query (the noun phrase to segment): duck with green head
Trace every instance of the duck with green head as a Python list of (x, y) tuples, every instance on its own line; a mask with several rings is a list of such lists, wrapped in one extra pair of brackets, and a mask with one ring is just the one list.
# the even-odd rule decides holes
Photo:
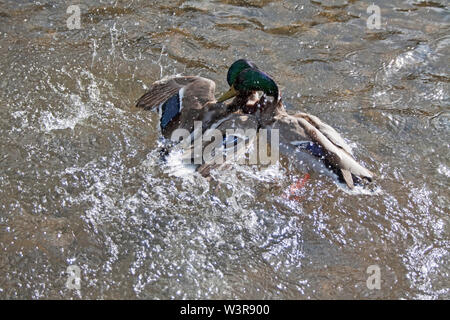
[[(192, 76), (176, 77), (167, 78), (153, 83), (151, 87), (138, 101), (136, 107), (148, 110), (158, 110), (160, 115), (159, 126), (164, 137), (171, 138), (175, 129), (185, 129), (193, 133), (195, 121), (202, 121), (202, 134), (207, 128), (219, 130), (225, 141), (227, 129), (259, 129), (258, 119), (252, 114), (256, 111), (259, 98), (256, 91), (262, 91), (267, 95), (278, 97), (278, 89), (274, 81), (253, 63), (244, 59), (239, 59), (232, 64), (228, 70), (227, 81), (231, 88), (229, 92), (217, 100), (214, 98), (215, 83), (211, 80), (205, 78)], [(197, 168), (202, 174), (207, 175), (212, 167), (204, 163)], [(234, 97), (233, 101), (227, 105), (222, 102)], [(203, 149), (208, 141), (203, 141)]]
[[(214, 150), (215, 156), (210, 158), (215, 160), (217, 156), (223, 159), (217, 163), (214, 161), (199, 161), (200, 165), (197, 167), (197, 171), (204, 176), (209, 176), (212, 169), (218, 169), (222, 170), (228, 168), (234, 163), (245, 163), (245, 158), (250, 155), (249, 149), (253, 148), (257, 148), (256, 144), (257, 140), (257, 132), (260, 127), (260, 123), (256, 112), (259, 105), (259, 98), (258, 91), (262, 91), (265, 96), (272, 96), (274, 101), (279, 98), (279, 91), (277, 85), (270, 76), (255, 67), (242, 70), (238, 73), (234, 73), (232, 67), (228, 73), (227, 80), (230, 85), (230, 90), (218, 99), (219, 104), (229, 99), (235, 98), (229, 106), (234, 110), (238, 107), (238, 110), (222, 118), (212, 125), (209, 129), (214, 129), (215, 134), (214, 141), (219, 140), (218, 149)], [(211, 146), (210, 140), (207, 136), (211, 130), (207, 130), (204, 136), (208, 138), (202, 140), (202, 157), (208, 154), (207, 148)], [(192, 144), (188, 149), (188, 154), (192, 156), (194, 147)]]
[(371, 181), (375, 175), (356, 161), (351, 148), (336, 130), (313, 115), (299, 112), (293, 115), (288, 114), (281, 99), (277, 85), (271, 77), (261, 71), (253, 69), (246, 69), (240, 73), (228, 92), (221, 97), (218, 101), (224, 101), (235, 96), (245, 96), (252, 90), (262, 91), (268, 96), (273, 96), (273, 100), (269, 101), (263, 96), (258, 101), (259, 110), (258, 115), (259, 126), (267, 129), (273, 134), (275, 129), (279, 137), (279, 153), (292, 159), (297, 166), (309, 165), (308, 169), (323, 172), (336, 173), (347, 185), (350, 189), (354, 188), (354, 183), (365, 179)]
[[(254, 90), (251, 90), (254, 82), (259, 80), (253, 76), (258, 70), (255, 64), (243, 59), (235, 61), (230, 67), (227, 76), (227, 81), (230, 86), (243, 84), (246, 90), (241, 92), (231, 103), (227, 105), (223, 104), (223, 99), (215, 100), (215, 84), (212, 80), (196, 76), (178, 76), (172, 77), (155, 82), (150, 88), (137, 102), (136, 107), (148, 110), (153, 110), (158, 109), (160, 117), (159, 123), (162, 134), (166, 137), (170, 137), (174, 130), (179, 128), (186, 129), (190, 132), (194, 131), (194, 121), (202, 121), (203, 129), (209, 128), (216, 121), (238, 110), (242, 107), (250, 107), (257, 102), (257, 97)], [(252, 70), (252, 73), (243, 72), (247, 70)]]
[(256, 95), (256, 91), (262, 91), (267, 96), (272, 96), (275, 100), (279, 100), (279, 90), (274, 80), (268, 75), (262, 71), (256, 68), (246, 68), (234, 76), (236, 77), (227, 77), (230, 88), (228, 92), (227, 92), (218, 99), (218, 102), (223, 102), (236, 96), (234, 104), (241, 102), (241, 107), (246, 113), (252, 113), (256, 112), (256, 104), (246, 106), (244, 103), (248, 97)]

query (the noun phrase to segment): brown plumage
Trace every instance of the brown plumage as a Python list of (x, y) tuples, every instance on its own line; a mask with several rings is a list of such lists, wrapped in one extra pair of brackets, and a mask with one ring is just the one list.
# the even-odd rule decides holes
[[(215, 90), (215, 83), (211, 80), (205, 78), (192, 76), (182, 77), (177, 76), (155, 82), (150, 88), (137, 102), (136, 106), (145, 110), (159, 110), (160, 117), (159, 121), (161, 132), (165, 138), (170, 138), (176, 141), (180, 136), (172, 136), (176, 129), (185, 129), (191, 134), (189, 139), (183, 134), (184, 142), (181, 146), (187, 150), (193, 149), (192, 142), (199, 138), (208, 128), (217, 129), (221, 140), (220, 145), (226, 143), (222, 140), (226, 135), (227, 129), (244, 129), (248, 127), (257, 130), (258, 122), (255, 116), (244, 115), (243, 112), (250, 112), (257, 109), (255, 105), (258, 101), (258, 96), (254, 90), (247, 88), (241, 92), (237, 92), (231, 104), (225, 104), (216, 100), (214, 96)], [(245, 76), (237, 77), (245, 70), (256, 67), (251, 63), (241, 59), (232, 64), (228, 71), (227, 80), (231, 87), (236, 79), (245, 80)], [(204, 150), (210, 143), (204, 142), (201, 149), (202, 153), (196, 156), (201, 156), (200, 162), (196, 161), (198, 171), (206, 177), (212, 168), (217, 167), (215, 163), (204, 161), (202, 155)], [(201, 130), (194, 130), (196, 121), (201, 122)], [(238, 157), (242, 155), (246, 150), (236, 150)], [(165, 155), (169, 149), (163, 148)], [(244, 110), (236, 113), (240, 109)]]
[[(249, 98), (253, 97), (253, 89), (245, 87), (245, 91), (239, 92), (231, 104), (223, 105), (223, 97), (217, 101), (214, 96), (215, 90), (215, 83), (211, 80), (205, 78), (193, 76), (175, 76), (155, 82), (150, 88), (137, 102), (136, 107), (149, 110), (159, 109), (160, 117), (160, 126), (162, 134), (166, 137), (170, 137), (175, 129), (184, 129), (190, 132), (194, 131), (194, 121), (201, 121), (203, 130), (211, 126), (214, 122), (235, 111), (242, 105), (246, 105)], [(258, 69), (254, 63), (240, 58), (229, 67), (227, 75), (227, 81), (232, 89), (237, 80), (246, 82), (251, 75), (245, 71)], [(256, 82), (250, 81), (250, 85)]]
[(211, 80), (200, 77), (186, 76), (188, 77), (175, 77), (155, 82), (150, 88), (138, 101), (136, 107), (148, 110), (153, 110), (159, 108), (161, 133), (168, 139), (175, 129), (185, 129), (192, 133), (195, 121), (202, 121), (204, 129), (208, 128), (213, 122), (229, 113), (233, 111), (232, 108), (227, 106), (222, 103), (217, 103), (215, 97), (215, 83)]
[[(350, 189), (354, 188), (354, 181), (363, 178), (370, 181), (375, 176), (372, 172), (362, 166), (354, 159), (352, 151), (350, 147), (335, 129), (322, 121), (318, 117), (304, 113), (298, 113), (290, 116), (286, 111), (281, 100), (271, 102), (267, 101), (262, 98), (261, 103), (260, 119), (262, 127), (272, 130), (277, 129), (279, 133), (280, 145), (280, 153), (290, 156), (294, 156), (309, 160), (320, 158), (328, 166), (339, 174)], [(298, 147), (303, 145), (315, 149), (312, 156), (306, 156), (304, 152), (298, 151), (306, 151)]]

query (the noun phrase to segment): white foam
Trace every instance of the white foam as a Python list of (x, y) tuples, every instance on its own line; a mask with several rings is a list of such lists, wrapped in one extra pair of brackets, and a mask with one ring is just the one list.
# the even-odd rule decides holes
[(70, 95), (70, 100), (73, 104), (74, 109), (77, 113), (71, 117), (60, 117), (54, 116), (52, 112), (48, 111), (43, 111), (40, 121), (42, 124), (41, 128), (45, 131), (60, 130), (69, 128), (73, 130), (77, 124), (88, 118), (91, 114), (90, 110), (86, 106), (81, 100), (80, 96), (74, 95)]
[(166, 163), (164, 167), (164, 172), (168, 174), (169, 176), (173, 176), (181, 178), (186, 178), (186, 179), (194, 181), (193, 175), (196, 173), (196, 166), (192, 164), (187, 164), (183, 162), (183, 155), (184, 149), (176, 148), (170, 152), (166, 158)]

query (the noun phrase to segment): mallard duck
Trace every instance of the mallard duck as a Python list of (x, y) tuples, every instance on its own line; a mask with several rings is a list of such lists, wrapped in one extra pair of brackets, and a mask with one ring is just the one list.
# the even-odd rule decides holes
[[(332, 170), (340, 176), (351, 190), (354, 188), (354, 183), (363, 178), (371, 181), (374, 176), (374, 174), (362, 166), (354, 159), (352, 151), (350, 147), (336, 130), (322, 121), (318, 117), (305, 113), (297, 113), (293, 115), (289, 115), (286, 111), (279, 93), (278, 87), (273, 79), (269, 76), (259, 83), (259, 88), (274, 97), (272, 101), (267, 100), (264, 95), (259, 101), (260, 108), (258, 117), (260, 126), (267, 129), (274, 135), (274, 130), (278, 130), (279, 138), (279, 153), (294, 159), (297, 163), (308, 162), (314, 167), (320, 170), (324, 167)], [(228, 93), (224, 95), (225, 99), (231, 98), (246, 90), (238, 80), (230, 89)], [(245, 81), (251, 77), (247, 76)]]
[[(233, 163), (244, 164), (247, 153), (249, 157), (253, 156), (252, 160), (249, 159), (249, 163), (253, 161), (256, 163), (256, 153), (257, 147), (255, 143), (257, 140), (257, 132), (259, 128), (259, 120), (255, 114), (245, 112), (241, 109), (250, 108), (258, 108), (259, 98), (257, 94), (252, 93), (240, 110), (230, 114), (219, 120), (205, 131), (200, 141), (191, 141), (190, 144), (184, 146), (184, 151), (182, 157), (184, 163), (194, 164), (198, 173), (205, 177), (210, 176), (210, 171), (215, 168), (222, 170), (227, 168)], [(250, 151), (253, 147), (253, 152), (250, 156)]]
[[(246, 91), (236, 97), (231, 104), (224, 105), (222, 100), (215, 101), (215, 84), (212, 80), (196, 76), (175, 76), (155, 82), (150, 88), (137, 102), (136, 107), (148, 110), (158, 109), (160, 117), (159, 126), (163, 135), (169, 139), (175, 129), (185, 129), (192, 133), (194, 126), (194, 121), (202, 121), (203, 131), (210, 127), (214, 122), (235, 111), (241, 106), (248, 105), (248, 101), (255, 93), (251, 91)], [(256, 65), (249, 61), (241, 59), (234, 62), (230, 67), (227, 74), (227, 81), (231, 87), (237, 78), (243, 71), (248, 69), (257, 70)]]
[[(256, 113), (259, 108), (259, 98), (258, 91), (262, 91), (265, 96), (272, 96), (274, 99), (278, 97), (278, 88), (274, 91), (269, 84), (273, 81), (267, 74), (256, 68), (252, 67), (242, 71), (234, 77), (229, 74), (227, 79), (231, 89), (223, 95), (217, 100), (219, 103), (234, 97), (232, 105), (240, 109), (215, 122), (205, 133), (198, 151), (195, 150), (195, 142), (186, 149), (183, 158), (190, 159), (191, 163), (197, 164), (196, 170), (203, 176), (209, 176), (211, 169), (215, 168), (220, 169), (228, 168), (233, 163), (245, 163), (245, 156), (254, 157), (256, 163), (256, 152), (250, 155), (250, 148), (258, 148), (255, 144), (257, 140), (257, 132), (260, 127), (260, 123)], [(217, 163), (216, 158), (222, 159)], [(214, 137), (214, 141), (210, 142), (212, 137)], [(228, 134), (231, 130), (232, 134)]]
[[(210, 125), (204, 133), (199, 143), (198, 136), (194, 135), (192, 140), (187, 139), (188, 144), (183, 146), (184, 150), (182, 158), (184, 163), (194, 164), (198, 172), (205, 177), (209, 176), (211, 169), (216, 168), (221, 169), (228, 168), (231, 163), (245, 163), (245, 156), (252, 147), (256, 147), (254, 143), (257, 141), (257, 132), (260, 127), (259, 120), (255, 113), (259, 106), (259, 96), (257, 92), (261, 91), (266, 95), (276, 97), (279, 93), (264, 89), (265, 85), (270, 79), (268, 75), (256, 68), (252, 67), (244, 70), (235, 76), (229, 72), (227, 78), (228, 83), (231, 84), (230, 90), (217, 100), (220, 103), (231, 98), (231, 96), (235, 98), (232, 103), (228, 105), (228, 109), (233, 111), (220, 118), (216, 117), (216, 121)], [(251, 155), (256, 157), (256, 152)]]
[[(212, 144), (205, 130), (216, 130), (217, 136), (216, 146), (225, 146), (216, 150), (224, 155), (234, 152), (235, 158), (242, 158), (254, 141), (254, 137), (237, 137), (246, 140), (245, 148), (238, 148), (229, 144), (230, 140), (234, 145), (236, 137), (227, 136), (227, 130), (240, 129), (244, 131), (251, 129), (257, 130), (259, 126), (259, 121), (253, 113), (258, 107), (259, 96), (257, 91), (263, 91), (265, 95), (276, 97), (279, 93), (265, 89), (267, 82), (271, 80), (269, 76), (258, 69), (255, 64), (243, 59), (239, 59), (230, 66), (227, 75), (227, 81), (231, 89), (216, 101), (214, 97), (215, 83), (211, 80), (200, 77), (174, 77), (156, 82), (152, 86), (149, 91), (138, 100), (137, 107), (149, 110), (159, 108), (161, 133), (167, 138), (171, 138), (175, 129), (185, 129), (194, 134), (186, 141), (184, 159), (189, 159), (197, 165), (197, 169), (202, 175), (207, 176), (212, 168), (219, 167), (226, 167), (231, 159), (226, 159), (224, 163), (218, 166), (216, 162), (206, 161), (203, 155), (213, 150), (205, 149)], [(202, 140), (200, 152), (196, 152), (195, 142), (199, 137), (198, 133), (205, 133), (206, 138)], [(201, 121), (202, 125), (202, 132), (196, 132), (194, 122)], [(231, 96), (235, 98), (230, 104), (224, 106), (223, 102), (231, 98)], [(191, 149), (194, 153), (188, 154)]]

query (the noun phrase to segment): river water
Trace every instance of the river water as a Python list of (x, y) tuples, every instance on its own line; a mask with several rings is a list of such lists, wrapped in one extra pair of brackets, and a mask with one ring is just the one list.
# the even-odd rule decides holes
[[(446, 0), (420, 1), (293, 0), (111, 1), (0, 0), (0, 299), (192, 299), (205, 298), (264, 299), (450, 299), (449, 150), (449, 84), (450, 30), (449, 9)], [(154, 80), (176, 74), (205, 76), (216, 81), (218, 93), (227, 89), (225, 78), (228, 66), (238, 58), (248, 58), (274, 77), (280, 87), (289, 112), (306, 111), (333, 125), (354, 147), (356, 158), (378, 176), (370, 190), (350, 192), (330, 177), (300, 171), (288, 162), (262, 168), (237, 167), (217, 174), (211, 182), (199, 177), (175, 177), (158, 156), (158, 115), (153, 112), (137, 110), (132, 106)], [(81, 16), (79, 28), (68, 29), (68, 7), (78, 3)], [(380, 28), (371, 30), (367, 8), (373, 3), (380, 8)], [(380, 290), (367, 285), (369, 265), (379, 267)], [(80, 267), (80, 289), (70, 287), (67, 266)], [(286, 198), (287, 189), (308, 173), (310, 178), (294, 197)]]

